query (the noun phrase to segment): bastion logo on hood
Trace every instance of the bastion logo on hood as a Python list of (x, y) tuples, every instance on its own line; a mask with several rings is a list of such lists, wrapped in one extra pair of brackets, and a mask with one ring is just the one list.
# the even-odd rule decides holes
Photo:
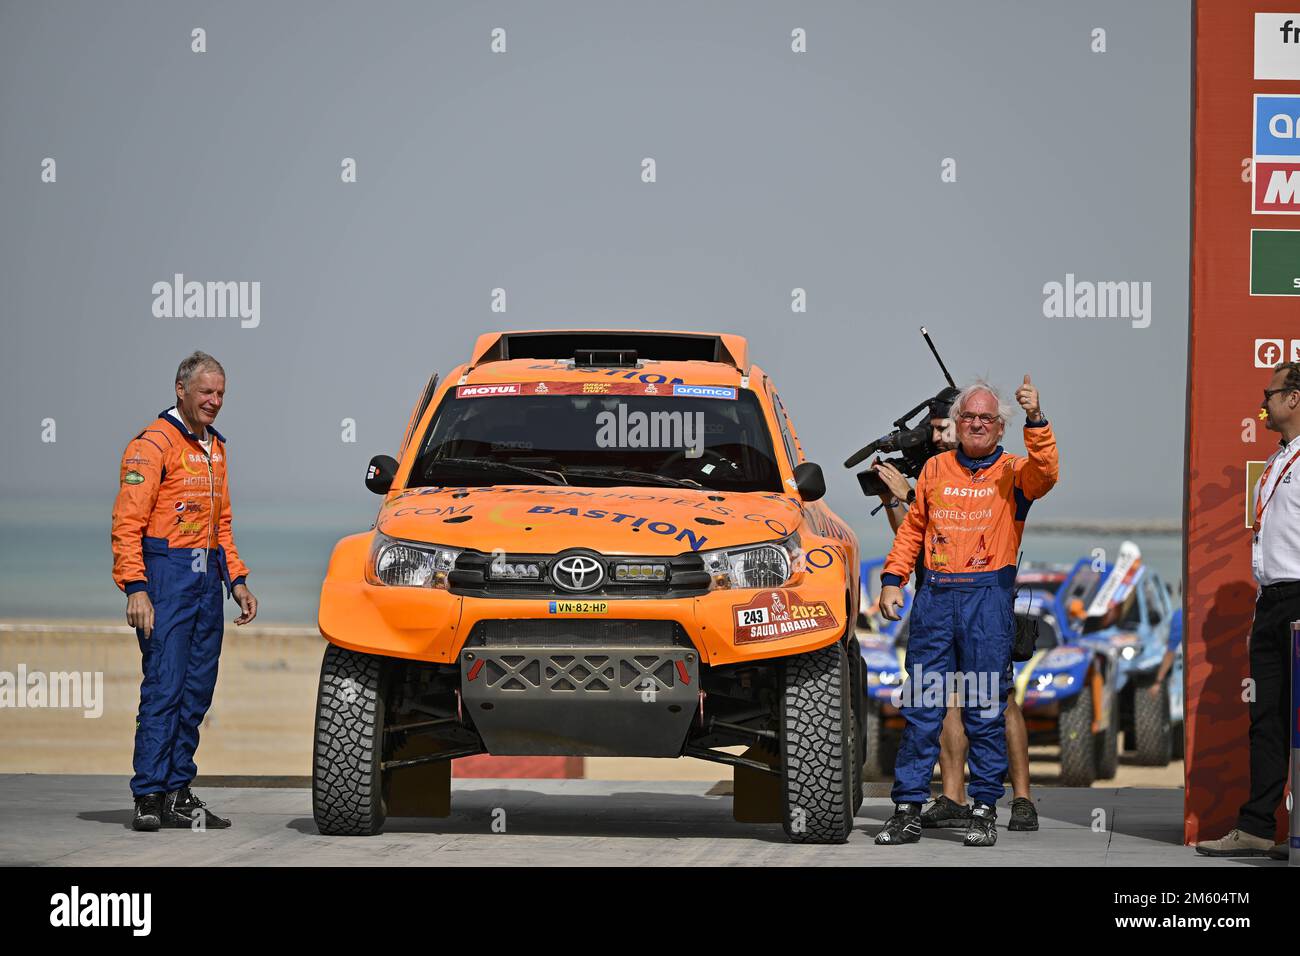
[[(530, 542), (538, 535), (568, 534), (571, 529), (596, 536), (586, 544), (599, 550), (602, 546), (638, 548), (628, 531), (644, 542), (676, 543), (679, 551), (738, 546), (788, 536), (799, 527), (800, 511), (789, 498), (778, 495), (721, 495), (690, 491), (620, 490), (591, 487), (535, 487), (489, 486), (474, 488), (442, 486), (406, 490), (388, 502), (381, 513), (379, 531), (399, 537), (419, 539), (445, 532), (444, 524), (455, 524), (471, 537), (448, 543), (472, 546), (503, 529), (525, 533)], [(505, 548), (555, 548), (555, 539), (526, 545), (521, 537)], [(561, 547), (576, 543), (565, 538)]]
[(605, 520), (617, 524), (627, 522), (628, 527), (635, 528), (644, 527), (652, 533), (672, 537), (676, 540), (689, 544), (691, 550), (701, 550), (708, 538), (689, 528), (681, 528), (670, 522), (661, 520), (657, 521), (627, 513), (609, 511), (601, 509), (556, 508), (549, 505), (537, 505), (528, 509), (526, 513), (530, 515), (560, 515), (597, 520)]

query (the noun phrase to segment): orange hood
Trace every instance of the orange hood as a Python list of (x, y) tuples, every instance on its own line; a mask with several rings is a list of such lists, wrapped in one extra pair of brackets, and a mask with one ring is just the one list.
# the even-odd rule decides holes
[(798, 498), (768, 493), (738, 493), (663, 487), (548, 487), (506, 485), (474, 488), (419, 488), (393, 494), (380, 511), (376, 529), (392, 537), (489, 552), (498, 548), (510, 553), (552, 553), (573, 547), (585, 547), (608, 554), (667, 555), (726, 547), (781, 538), (798, 529), (804, 517)]

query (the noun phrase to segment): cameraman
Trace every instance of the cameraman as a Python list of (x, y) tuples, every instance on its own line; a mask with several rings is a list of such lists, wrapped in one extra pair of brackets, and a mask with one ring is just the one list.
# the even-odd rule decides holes
[[(1028, 457), (1008, 455), (999, 445), (1010, 410), (990, 385), (979, 381), (962, 392), (955, 403), (959, 448), (931, 457), (919, 476), (914, 505), (900, 528), (882, 574), (881, 612), (896, 621), (904, 601), (900, 586), (924, 548), (926, 577), (911, 614), (905, 670), (911, 680), (942, 675), (944, 684), (957, 672), (991, 683), (992, 695), (985, 708), (968, 699), (961, 711), (970, 749), (972, 811), (964, 843), (969, 846), (990, 846), (996, 842), (996, 801), (1004, 795), (1007, 755), (1004, 713), (1012, 688), (1011, 648), (1015, 621), (1012, 603), (1016, 556), (1029, 506), (1053, 488), (1060, 474), (1055, 438), (1039, 406), (1038, 391), (1027, 374), (1015, 397), (1027, 415), (1024, 436)], [(906, 726), (897, 760), (893, 797), (896, 811), (876, 836), (878, 845), (915, 842), (921, 834), (920, 807), (929, 796), (932, 770), (939, 751), (945, 699), (930, 703), (919, 688), (912, 686), (913, 701), (903, 707)]]
[[(939, 762), (943, 792), (921, 815), (922, 828), (964, 828), (970, 823), (971, 811), (965, 802), (965, 767), (968, 749), (959, 700), (951, 699), (942, 725)], [(1013, 797), (1008, 829), (1016, 831), (1036, 831), (1039, 827), (1036, 809), (1031, 797), (1027, 731), (1022, 710), (1014, 695), (1006, 702), (1006, 733)], [(914, 491), (905, 476), (889, 462), (878, 458), (871, 466), (890, 491), (881, 495), (892, 531), (897, 532), (914, 497)], [(946, 416), (950, 407), (931, 404), (931, 443), (939, 453), (957, 448), (954, 422)], [(917, 591), (924, 585), (924, 562), (917, 568)]]

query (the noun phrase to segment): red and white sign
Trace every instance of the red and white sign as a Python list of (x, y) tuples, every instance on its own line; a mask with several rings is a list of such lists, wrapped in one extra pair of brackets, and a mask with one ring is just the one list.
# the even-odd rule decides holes
[(1262, 160), (1257, 158), (1254, 169), (1252, 213), (1261, 214), (1282, 214), (1295, 215), (1300, 214), (1300, 161)]
[(746, 604), (733, 606), (734, 624), (734, 643), (741, 644), (777, 640), (808, 631), (836, 627), (836, 619), (826, 602), (806, 602), (794, 591), (781, 589), (761, 592)]
[(492, 397), (497, 396), (515, 396), (521, 394), (522, 385), (518, 383), (508, 383), (506, 384), (487, 384), (458, 386), (456, 396), (458, 398)]

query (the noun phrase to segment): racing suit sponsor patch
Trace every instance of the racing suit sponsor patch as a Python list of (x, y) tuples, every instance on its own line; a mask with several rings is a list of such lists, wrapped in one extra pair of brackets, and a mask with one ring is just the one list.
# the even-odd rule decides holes
[(836, 619), (826, 602), (804, 602), (795, 591), (781, 589), (761, 592), (744, 605), (733, 605), (734, 625), (734, 643), (741, 644), (780, 639), (803, 632), (837, 626)]
[(143, 483), (145, 479), (143, 475), (137, 471), (133, 470), (129, 470), (124, 476), (122, 480), (123, 484), (129, 484), (133, 485)]

